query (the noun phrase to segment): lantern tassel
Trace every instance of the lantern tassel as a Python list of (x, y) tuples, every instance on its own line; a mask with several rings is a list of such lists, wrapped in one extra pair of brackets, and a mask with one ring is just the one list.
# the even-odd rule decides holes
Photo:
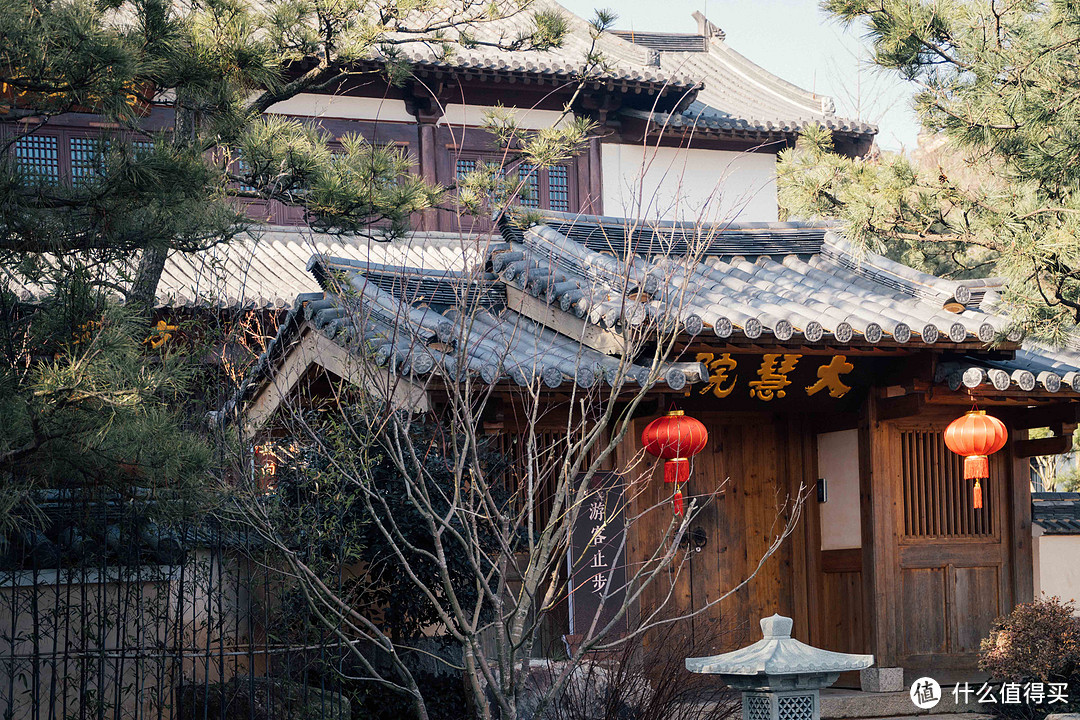
[(964, 458), (964, 475), (965, 479), (983, 479), (989, 477), (989, 464), (987, 455), (973, 455)]
[(673, 511), (676, 516), (681, 516), (684, 510), (682, 490), (677, 489), (673, 498)]
[(689, 479), (690, 471), (689, 458), (675, 458), (666, 461), (664, 469), (664, 479), (665, 483), (684, 483)]
[(983, 496), (980, 481), (976, 478), (973, 491), (973, 505), (975, 509), (983, 509)]

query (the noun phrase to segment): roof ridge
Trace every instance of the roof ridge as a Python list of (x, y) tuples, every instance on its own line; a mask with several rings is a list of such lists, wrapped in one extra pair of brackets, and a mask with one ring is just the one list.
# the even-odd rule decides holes
[(715, 39), (709, 43), (709, 54), (722, 61), (729, 61), (733, 68), (746, 78), (763, 88), (785, 99), (810, 103), (810, 107), (817, 106), (817, 112), (826, 115), (836, 114), (831, 96), (804, 89), (774, 74), (733, 49), (726, 41)]

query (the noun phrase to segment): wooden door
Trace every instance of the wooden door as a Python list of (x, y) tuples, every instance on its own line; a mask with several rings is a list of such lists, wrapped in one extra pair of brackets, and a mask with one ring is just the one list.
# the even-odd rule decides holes
[(895, 512), (893, 520), (898, 566), (894, 580), (897, 651), (905, 668), (970, 668), (976, 665), (980, 640), (988, 635), (994, 619), (1011, 608), (1011, 572), (1009, 563), (1007, 497), (1010, 475), (1004, 452), (991, 457), (990, 479), (983, 482), (984, 508), (973, 508), (973, 482), (963, 478), (963, 459), (947, 450), (942, 437), (946, 421), (892, 425), (889, 434)]
[[(760, 638), (759, 619), (777, 613), (797, 618), (796, 636), (809, 640), (805, 595), (796, 603), (797, 567), (804, 570), (806, 562), (796, 562), (798, 544), (803, 542), (801, 525), (764, 563), (762, 559), (778, 534), (782, 532), (799, 484), (814, 472), (803, 467), (806, 458), (801, 437), (793, 437), (789, 421), (767, 413), (695, 414), (708, 427), (709, 444), (695, 459), (686, 495), (697, 499), (702, 509), (689, 526), (691, 538), (697, 530), (706, 542), (699, 552), (689, 545), (680, 550), (673, 570), (645, 594), (643, 607), (666, 601), (665, 614), (697, 612), (687, 625), (698, 651), (718, 652), (738, 648)], [(671, 517), (668, 504), (638, 520), (628, 539), (631, 563), (643, 561), (653, 546), (649, 539), (661, 536)], [(662, 471), (658, 469), (649, 477), (650, 487), (635, 500), (639, 511), (649, 503), (658, 503), (672, 491), (662, 483)]]

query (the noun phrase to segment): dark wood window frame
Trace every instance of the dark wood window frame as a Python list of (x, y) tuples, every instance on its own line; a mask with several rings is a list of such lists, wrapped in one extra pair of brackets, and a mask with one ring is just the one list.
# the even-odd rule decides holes
[[(570, 212), (575, 209), (577, 195), (575, 163), (571, 160), (548, 168), (541, 168), (529, 174), (523, 187), (528, 186), (532, 192), (528, 196), (519, 198), (518, 204), (525, 207)], [(454, 170), (454, 181), (464, 172), (472, 171), (480, 162), (505, 167), (512, 172), (525, 173), (531, 168), (529, 164), (508, 159), (504, 154), (498, 152), (471, 150), (459, 150), (451, 146), (451, 166)]]
[[(53, 140), (56, 158), (47, 158), (38, 147), (36, 152), (29, 153), (31, 160), (44, 159), (51, 159), (55, 161), (55, 172), (45, 173), (54, 182), (69, 185), (94, 172), (84, 153), (92, 152), (94, 144), (113, 133), (116, 129), (86, 126), (48, 125), (28, 133), (14, 133), (18, 136), (12, 143), (8, 151), (18, 159), (24, 148), (41, 145), (43, 140)], [(138, 144), (150, 142), (124, 133), (131, 142)], [(33, 170), (41, 164), (30, 164), (29, 169)], [(85, 147), (78, 147), (83, 141), (90, 141)]]

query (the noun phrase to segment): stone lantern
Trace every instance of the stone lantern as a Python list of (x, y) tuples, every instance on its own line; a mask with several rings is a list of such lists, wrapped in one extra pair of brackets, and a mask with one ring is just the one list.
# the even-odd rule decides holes
[(866, 669), (873, 664), (873, 656), (838, 653), (814, 648), (790, 637), (793, 620), (776, 614), (760, 621), (764, 638), (745, 648), (716, 656), (685, 659), (686, 669), (692, 672), (717, 675), (731, 688), (742, 692), (742, 720), (820, 720), (819, 690), (834, 683), (842, 672)]

